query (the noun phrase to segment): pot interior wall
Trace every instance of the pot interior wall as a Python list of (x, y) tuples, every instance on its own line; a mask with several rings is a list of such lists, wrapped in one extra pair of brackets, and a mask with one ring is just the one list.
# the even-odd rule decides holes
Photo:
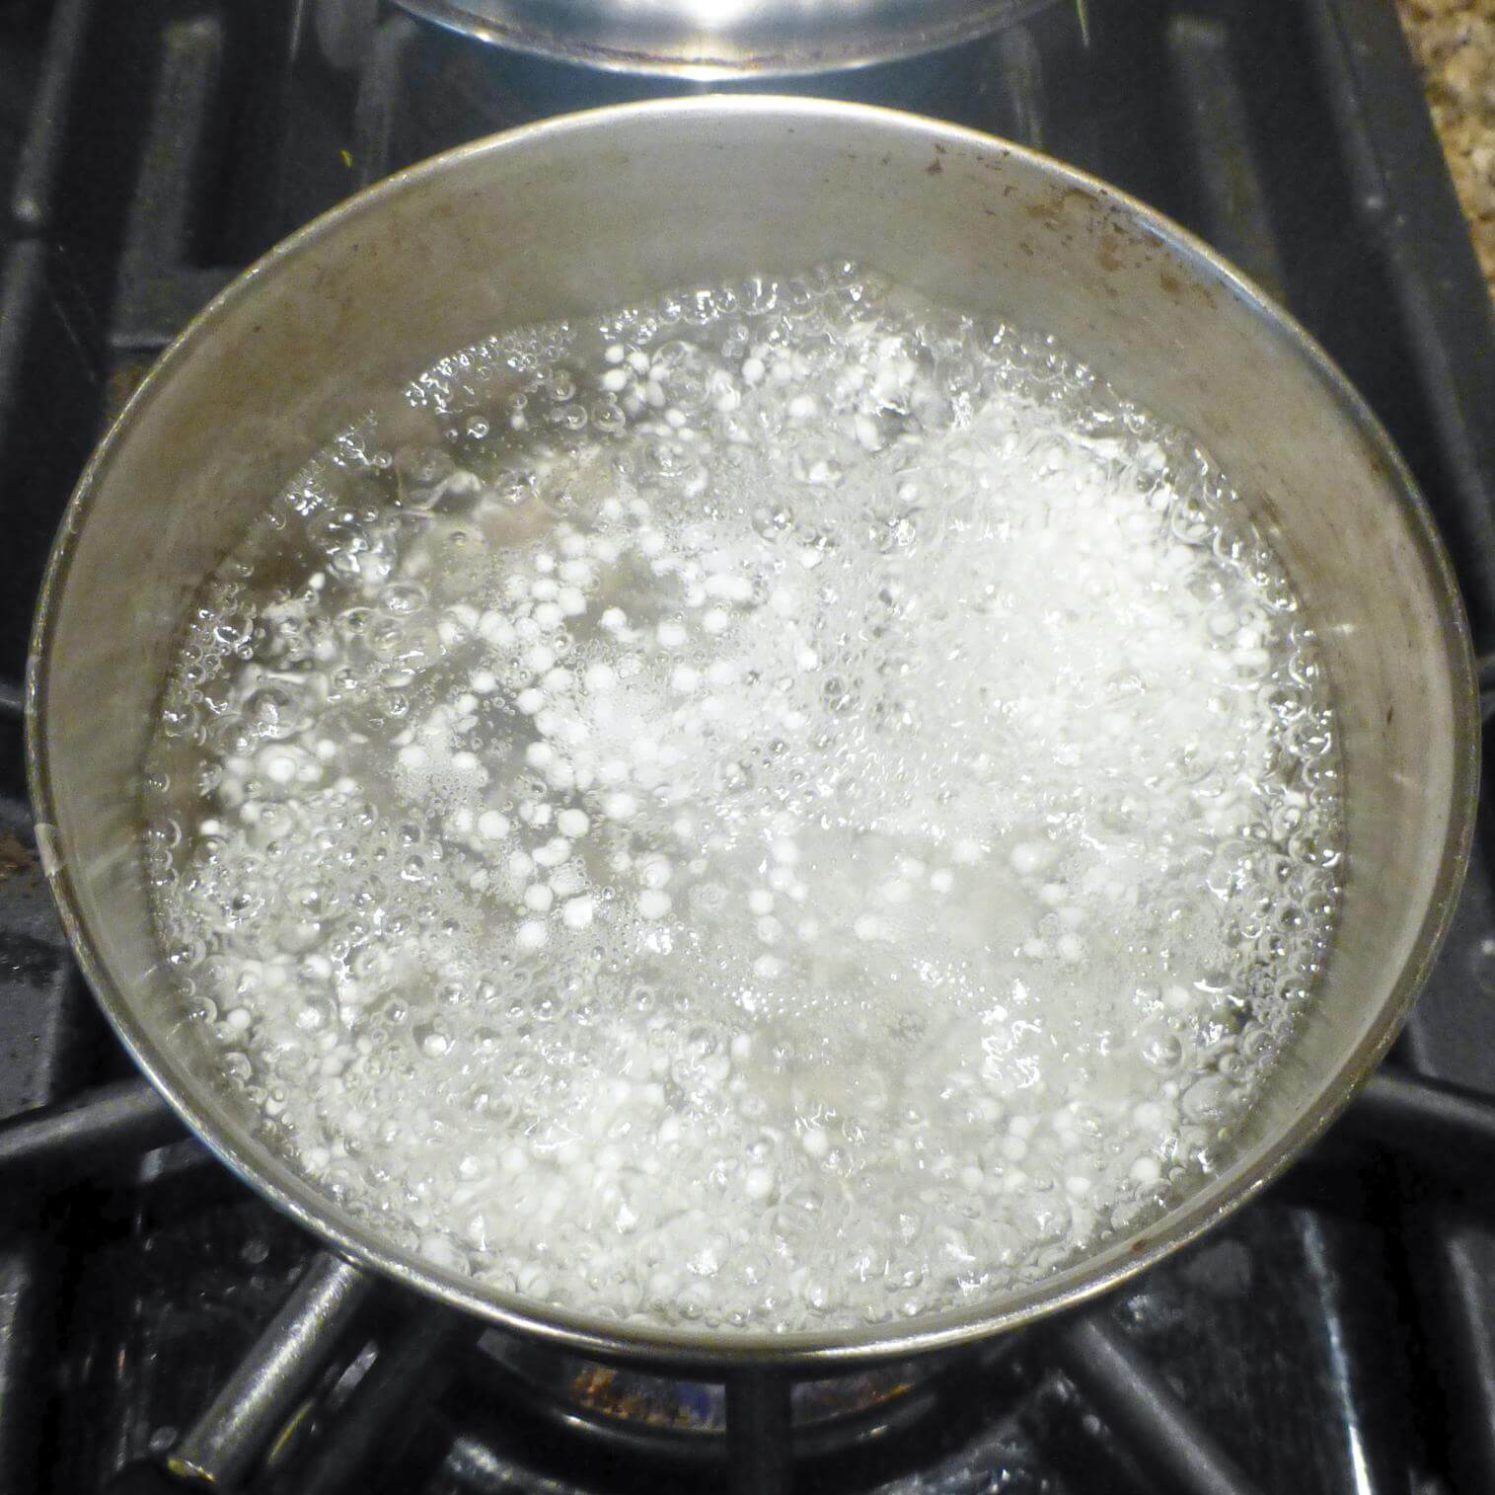
[[(762, 100), (685, 105), (563, 122), (477, 147), (388, 184), (253, 270), (173, 351), (105, 449), (67, 521), (66, 560), (52, 582), (38, 700), (40, 754), (57, 822), (52, 837), (93, 953), (91, 973), (127, 1037), (233, 1158), (315, 1215), (329, 1210), (268, 1154), (212, 1083), (209, 1057), (184, 1042), (152, 935), (137, 859), (139, 769), (174, 636), (197, 587), (251, 519), (320, 444), (367, 410), (387, 408), (403, 382), (441, 354), (521, 322), (591, 313), (679, 287), (853, 257), (945, 303), (1049, 333), (1142, 405), (1201, 436), (1284, 557), (1320, 635), (1343, 721), (1350, 866), (1337, 950), (1317, 1003), (1220, 1175), (1148, 1236), (1197, 1225), (1260, 1168), (1264, 1154), (1382, 1046), (1427, 963), (1433, 914), (1452, 899), (1460, 796), (1470, 793), (1473, 756), (1465, 649), (1450, 588), (1400, 468), (1356, 402), (1242, 286), (1104, 191), (992, 142), (876, 111)], [(1126, 1260), (1134, 1242), (1121, 1241), (1103, 1256), (986, 1312), (1024, 1307)]]

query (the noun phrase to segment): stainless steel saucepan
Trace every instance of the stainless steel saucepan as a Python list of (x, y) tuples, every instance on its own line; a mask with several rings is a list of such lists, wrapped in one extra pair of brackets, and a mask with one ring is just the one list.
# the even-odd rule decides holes
[[(468, 146), (396, 176), (294, 235), (222, 294), (166, 353), (93, 457), (66, 512), (46, 580), (27, 683), (30, 771), (46, 868), (73, 945), (101, 1004), (138, 1063), (197, 1134), (265, 1197), (348, 1257), (472, 1314), (584, 1350), (693, 1362), (848, 1362), (969, 1342), (1106, 1290), (1194, 1237), (1251, 1196), (1321, 1132), (1385, 1053), (1428, 971), (1453, 907), (1470, 841), (1477, 769), (1477, 709), (1467, 632), (1448, 563), (1408, 472), (1364, 403), (1303, 331), (1196, 239), (1107, 186), (1024, 149), (926, 120), (858, 106), (759, 97), (665, 102), (566, 117)], [(196, 590), (255, 515), (316, 449), (440, 356), (504, 327), (635, 304), (669, 289), (765, 272), (792, 273), (831, 258), (854, 258), (945, 304), (1046, 332), (1140, 403), (1208, 445), (1288, 567), (1317, 631), (1342, 720), (1348, 859), (1341, 925), (1324, 981), (1264, 1095), (1210, 1180), (1159, 1219), (1042, 1281), (940, 1314), (848, 1331), (777, 1336), (629, 1327), (491, 1289), (400, 1249), (300, 1177), (267, 1143), (182, 1008), (154, 937), (141, 863), (141, 767), (175, 640)]]

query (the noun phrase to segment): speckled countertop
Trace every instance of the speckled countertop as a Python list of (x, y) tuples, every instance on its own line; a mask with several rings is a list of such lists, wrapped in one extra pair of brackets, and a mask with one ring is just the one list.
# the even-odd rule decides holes
[(1422, 70), (1431, 109), (1473, 237), (1486, 280), (1495, 296), (1495, 0), (1396, 0), (1403, 25)]

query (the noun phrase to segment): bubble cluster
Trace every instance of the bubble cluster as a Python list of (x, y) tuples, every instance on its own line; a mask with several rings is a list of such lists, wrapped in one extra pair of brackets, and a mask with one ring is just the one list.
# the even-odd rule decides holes
[(1166, 1208), (1211, 1169), (1268, 1073), (1327, 956), (1337, 906), (1341, 832), (1335, 725), (1311, 634), (1284, 572), (1207, 456), (1044, 341), (935, 307), (850, 265), (669, 297), (589, 325), (530, 328), (454, 354), (411, 385), (402, 418), (352, 429), (291, 483), (210, 584), (181, 643), (153, 755), (146, 851), (161, 939), (192, 1012), (265, 1129), (308, 1177), (403, 1248), (544, 1303), (645, 1323), (784, 1330), (872, 1323), (949, 1308), (1029, 1283)]

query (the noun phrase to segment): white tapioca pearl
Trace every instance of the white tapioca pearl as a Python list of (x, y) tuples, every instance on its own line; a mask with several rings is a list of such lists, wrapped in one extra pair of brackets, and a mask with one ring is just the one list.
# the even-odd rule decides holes
[(633, 817), (638, 808), (638, 802), (633, 795), (623, 792), (607, 795), (603, 804), (604, 812), (608, 818), (617, 821), (625, 821)]
[(610, 368), (602, 376), (600, 382), (602, 388), (609, 393), (619, 393), (623, 391), (630, 381), (629, 373), (621, 368)]
[(761, 358), (754, 356), (749, 356), (744, 361), (741, 367), (742, 377), (749, 386), (755, 386), (763, 381), (766, 371), (765, 364)]
[(488, 840), (501, 840), (509, 834), (511, 827), (509, 820), (497, 810), (487, 809), (477, 816), (476, 828), (479, 835)]
[(777, 1178), (774, 1170), (764, 1167), (756, 1167), (748, 1170), (744, 1180), (744, 1192), (747, 1198), (755, 1202), (761, 1202), (769, 1198), (775, 1191), (777, 1184)]
[(526, 665), (536, 676), (542, 676), (555, 665), (557, 657), (554, 650), (547, 645), (537, 644), (527, 651), (525, 658)]
[(800, 1143), (804, 1151), (811, 1157), (818, 1160), (826, 1157), (830, 1147), (830, 1139), (822, 1127), (814, 1126), (805, 1130), (800, 1137)]
[(1145, 1188), (1155, 1185), (1161, 1177), (1161, 1166), (1155, 1158), (1148, 1156), (1135, 1159), (1127, 1174), (1132, 1181)]
[(684, 646), (688, 639), (688, 633), (683, 625), (673, 620), (667, 620), (657, 625), (656, 638), (661, 648), (676, 649)]
[(585, 929), (591, 925), (594, 915), (594, 906), (592, 898), (583, 896), (574, 898), (564, 904), (561, 913), (562, 919), (566, 926), (574, 930)]
[(558, 602), (547, 602), (539, 605), (535, 608), (533, 617), (543, 631), (553, 631), (560, 626), (565, 615), (561, 606)]
[(781, 975), (784, 969), (784, 964), (782, 960), (770, 954), (765, 954), (756, 958), (753, 963), (753, 970), (756, 976), (764, 980), (772, 980)]
[(621, 608), (611, 607), (603, 611), (598, 620), (599, 626), (611, 632), (616, 632), (626, 627), (627, 623), (626, 615)]
[(658, 888), (647, 888), (638, 895), (636, 902), (638, 910), (642, 917), (648, 920), (657, 920), (662, 918), (669, 912), (672, 902), (668, 894)]
[(1014, 870), (1024, 876), (1032, 875), (1045, 865), (1048, 859), (1047, 850), (1040, 842), (1021, 842), (1014, 846), (1009, 853), (1009, 861)]
[(870, 941), (878, 939), (882, 932), (880, 923), (875, 916), (869, 913), (863, 913), (856, 918), (853, 924), (853, 932), (858, 939), (865, 941)]
[(529, 766), (542, 769), (554, 762), (556, 756), (555, 749), (547, 742), (541, 741), (529, 744), (525, 751), (525, 761)]
[(540, 913), (549, 912), (555, 898), (553, 891), (548, 885), (536, 883), (531, 885), (526, 889), (523, 901), (528, 908)]
[(589, 817), (581, 809), (569, 808), (560, 812), (556, 820), (557, 829), (563, 836), (574, 839), (586, 834), (590, 826)]
[(544, 705), (546, 699), (543, 691), (534, 687), (529, 687), (519, 692), (515, 700), (516, 706), (521, 713), (528, 715), (534, 715), (540, 711)]
[(776, 943), (783, 935), (783, 926), (781, 921), (771, 915), (758, 918), (755, 922), (754, 929), (759, 940), (766, 944)]
[(480, 615), (476, 630), (479, 636), (486, 642), (497, 647), (506, 647), (513, 643), (515, 638), (515, 630), (512, 621), (503, 614), (495, 610), (487, 610)]
[(589, 666), (584, 673), (583, 680), (587, 689), (595, 694), (601, 694), (612, 690), (617, 685), (617, 674), (609, 664), (598, 662)]
[(515, 936), (516, 947), (522, 952), (534, 952), (543, 947), (548, 939), (548, 931), (546, 926), (541, 920), (526, 920), (518, 926)]
[(930, 887), (936, 892), (941, 894), (948, 893), (954, 885), (954, 877), (952, 872), (947, 869), (937, 869), (930, 873), (929, 880)]
[(671, 673), (670, 682), (672, 690), (679, 694), (689, 694), (695, 691), (700, 683), (700, 673), (692, 667), (685, 665), (679, 665)]
[(748, 904), (751, 911), (756, 915), (762, 916), (771, 912), (774, 904), (774, 895), (769, 890), (761, 888), (751, 890), (748, 896)]
[(428, 751), (419, 744), (411, 743), (401, 748), (397, 755), (397, 762), (403, 767), (414, 771), (427, 766), (430, 760)]
[(854, 424), (856, 439), (863, 449), (872, 452), (880, 451), (884, 444), (879, 425), (872, 415), (863, 413), (856, 416)]
[(1071, 932), (1061, 934), (1056, 942), (1056, 949), (1060, 959), (1070, 964), (1079, 963), (1084, 957), (1086, 948), (1083, 939)]
[(703, 630), (708, 634), (715, 635), (723, 633), (730, 623), (729, 615), (722, 608), (710, 608), (702, 615), (701, 624)]

